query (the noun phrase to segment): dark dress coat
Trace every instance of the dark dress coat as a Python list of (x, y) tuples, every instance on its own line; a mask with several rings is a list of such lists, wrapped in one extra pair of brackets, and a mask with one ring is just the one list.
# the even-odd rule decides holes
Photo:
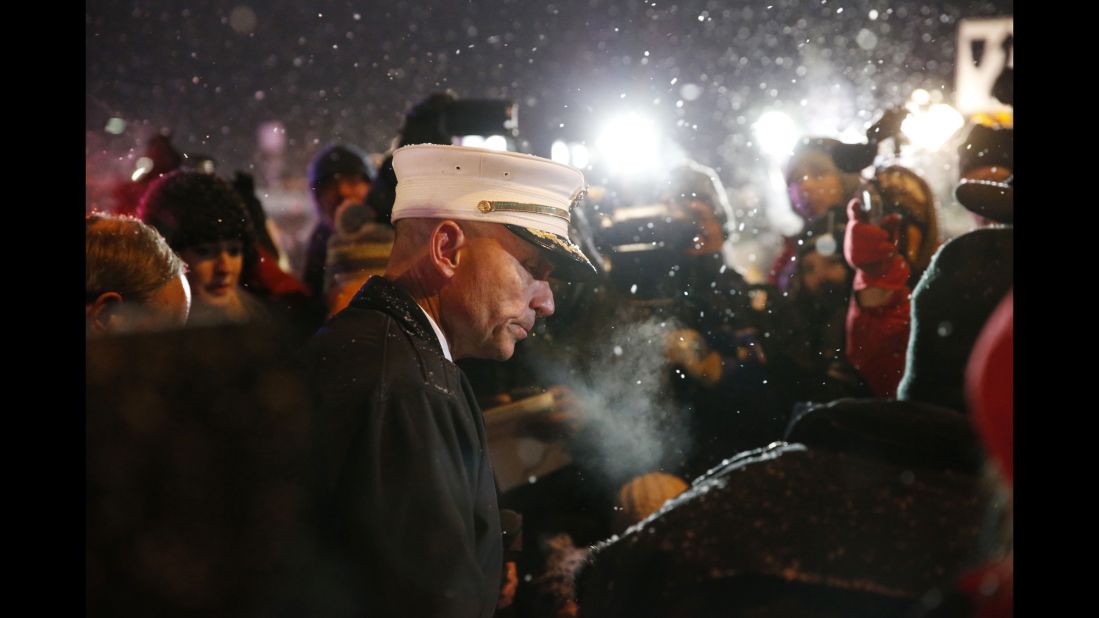
[(318, 412), (312, 429), (316, 437), (315, 484), (318, 573), (325, 573), (322, 594), (327, 614), (385, 616), (492, 616), (498, 596), (502, 570), (502, 540), (496, 492), (482, 415), (466, 377), (457, 366), (446, 358), (427, 318), (408, 293), (381, 276), (369, 279), (347, 308), (327, 322), (304, 348), (304, 367)]

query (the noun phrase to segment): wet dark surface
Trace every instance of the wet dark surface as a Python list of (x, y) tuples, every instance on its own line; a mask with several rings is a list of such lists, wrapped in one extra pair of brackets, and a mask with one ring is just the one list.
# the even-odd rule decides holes
[[(695, 481), (691, 489), (666, 505), (661, 512), (596, 548), (578, 583), (579, 602), (585, 616), (670, 615), (726, 615), (717, 610), (735, 603), (758, 610), (760, 615), (793, 615), (780, 608), (814, 607), (807, 615), (848, 615), (858, 607), (878, 607), (888, 616), (935, 587), (946, 586), (977, 558), (978, 539), (987, 503), (976, 475), (945, 469), (915, 468), (793, 444), (744, 453)], [(813, 597), (832, 599), (822, 605), (809, 602)], [(756, 591), (747, 598), (737, 592), (742, 588)], [(757, 587), (744, 582), (767, 582)]]
[(785, 437), (785, 441), (802, 443), (808, 446), (881, 461), (908, 468), (928, 468), (978, 474), (985, 458), (969, 419), (956, 411), (930, 404), (906, 401), (846, 398), (820, 404), (802, 405), (796, 410)]

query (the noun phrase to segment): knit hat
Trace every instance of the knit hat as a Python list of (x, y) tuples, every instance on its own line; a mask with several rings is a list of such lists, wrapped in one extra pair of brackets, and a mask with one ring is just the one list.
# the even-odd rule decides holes
[(342, 145), (330, 145), (323, 149), (315, 155), (309, 166), (308, 175), (310, 187), (313, 191), (317, 191), (319, 185), (325, 181), (338, 175), (351, 176), (361, 176), (370, 182), (375, 178), (376, 172), (364, 153), (354, 146)]
[(328, 291), (356, 278), (367, 278), (372, 275), (383, 275), (393, 246), (394, 234), (393, 227), (372, 221), (372, 211), (367, 206), (360, 204), (345, 204), (338, 209), (335, 215), (335, 231), (329, 239), (325, 268), (325, 290)]

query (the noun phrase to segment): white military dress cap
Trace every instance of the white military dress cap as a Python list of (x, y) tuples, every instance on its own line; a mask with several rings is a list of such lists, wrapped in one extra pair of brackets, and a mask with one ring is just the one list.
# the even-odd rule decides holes
[(459, 146), (422, 144), (402, 147), (393, 153), (393, 167), (397, 178), (396, 195), (392, 213), (392, 222), (407, 218), (438, 218), (499, 223), (526, 240), (550, 252), (557, 265), (555, 275), (567, 279), (583, 278), (595, 274), (595, 268), (579, 248), (569, 238), (570, 209), (583, 197), (585, 186), (583, 174), (578, 169), (533, 155)]

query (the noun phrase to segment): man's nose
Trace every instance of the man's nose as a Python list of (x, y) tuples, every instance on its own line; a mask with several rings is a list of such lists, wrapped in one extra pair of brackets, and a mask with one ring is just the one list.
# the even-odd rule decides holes
[(539, 317), (548, 317), (554, 313), (555, 308), (552, 290), (548, 281), (542, 280), (536, 280), (535, 283), (536, 288), (531, 301), (531, 306)]

